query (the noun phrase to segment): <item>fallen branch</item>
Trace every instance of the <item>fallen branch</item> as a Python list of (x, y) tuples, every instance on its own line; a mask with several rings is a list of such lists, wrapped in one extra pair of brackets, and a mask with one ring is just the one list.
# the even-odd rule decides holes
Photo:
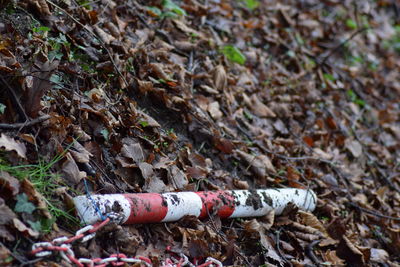
[(357, 209), (362, 212), (372, 215), (376, 217), (393, 220), (396, 221), (400, 221), (400, 217), (395, 217), (382, 214), (378, 212), (373, 211), (362, 207), (355, 203), (351, 201), (349, 201), (348, 204), (353, 207)]
[(119, 224), (128, 224), (170, 222), (176, 221), (187, 215), (191, 215), (200, 218), (206, 218), (210, 214), (214, 214), (222, 218), (255, 217), (263, 216), (273, 210), (278, 215), (282, 213), (289, 203), (293, 203), (302, 210), (311, 211), (315, 210), (317, 199), (315, 193), (311, 190), (291, 188), (283, 188), (285, 189), (245, 190), (223, 191), (166, 193), (113, 194), (86, 196), (79, 196), (74, 198), (74, 202), (79, 215), (82, 221), (87, 224), (91, 224), (102, 220), (107, 216)]
[(42, 116), (37, 118), (23, 123), (14, 123), (12, 124), (0, 123), (0, 129), (5, 129), (9, 130), (20, 129), (28, 127), (30, 127), (37, 124), (47, 120), (52, 116), (48, 115), (44, 115)]

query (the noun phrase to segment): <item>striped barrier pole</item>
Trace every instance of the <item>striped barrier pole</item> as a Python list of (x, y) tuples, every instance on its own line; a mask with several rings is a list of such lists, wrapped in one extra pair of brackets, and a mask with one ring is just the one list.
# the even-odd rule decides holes
[(193, 215), (201, 219), (213, 214), (217, 215), (221, 218), (256, 217), (265, 215), (272, 210), (275, 210), (275, 214), (279, 215), (289, 203), (293, 203), (302, 210), (313, 211), (316, 206), (317, 198), (313, 190), (290, 188), (279, 189), (240, 190), (226, 191), (179, 192), (158, 194), (159, 193), (153, 193), (113, 194), (82, 196), (75, 197), (73, 200), (79, 216), (84, 223), (91, 224), (101, 220), (106, 216), (110, 217), (112, 220), (120, 224), (132, 224), (166, 222), (171, 222), (176, 221), (187, 215)]

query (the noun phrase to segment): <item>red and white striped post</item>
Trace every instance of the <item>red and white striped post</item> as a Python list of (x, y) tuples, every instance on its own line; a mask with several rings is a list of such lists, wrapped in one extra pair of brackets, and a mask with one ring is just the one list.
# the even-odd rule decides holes
[(290, 188), (280, 189), (242, 190), (226, 191), (181, 192), (160, 194), (156, 193), (114, 194), (83, 196), (74, 197), (74, 202), (78, 213), (82, 221), (87, 224), (92, 224), (101, 220), (102, 216), (109, 216), (115, 221), (121, 224), (133, 224), (146, 223), (169, 222), (176, 221), (187, 215), (193, 215), (200, 218), (204, 218), (211, 214), (215, 214), (222, 218), (252, 217), (263, 216), (272, 210), (275, 210), (275, 214), (279, 215), (289, 203), (293, 203), (302, 210), (313, 211), (316, 206), (317, 198), (315, 194), (312, 190)]

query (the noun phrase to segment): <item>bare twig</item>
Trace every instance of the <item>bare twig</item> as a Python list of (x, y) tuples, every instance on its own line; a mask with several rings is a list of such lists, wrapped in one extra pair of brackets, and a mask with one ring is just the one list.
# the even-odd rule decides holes
[(331, 55), (332, 56), (338, 50), (350, 41), (359, 34), (369, 29), (370, 28), (364, 27), (363, 27), (354, 32), (352, 35), (335, 47), (323, 58), (320, 64), (320, 65), (324, 65), (325, 63)]
[(14, 91), (9, 84), (3, 77), (4, 76), (0, 76), (1, 81), (5, 86), (11, 98), (15, 106), (16, 104), (18, 114), (25, 120), (28, 120), (28, 117), (26, 113), (25, 114), (25, 110), (21, 104), (17, 96)]
[(355, 203), (351, 201), (348, 202), (349, 205), (354, 207), (354, 208), (358, 209), (363, 212), (367, 213), (376, 217), (388, 219), (398, 221), (400, 221), (400, 217), (395, 217), (382, 214), (368, 209), (362, 207)]
[(14, 123), (12, 124), (0, 123), (0, 129), (12, 130), (25, 128), (30, 127), (34, 125), (42, 122), (47, 120), (52, 116), (48, 115), (44, 115), (42, 116), (37, 118), (23, 123)]
[(315, 254), (313, 250), (314, 246), (320, 243), (322, 241), (320, 240), (314, 240), (314, 241), (307, 245), (306, 250), (307, 251), (305, 251), (308, 257), (318, 266), (320, 266), (320, 262), (316, 255)]

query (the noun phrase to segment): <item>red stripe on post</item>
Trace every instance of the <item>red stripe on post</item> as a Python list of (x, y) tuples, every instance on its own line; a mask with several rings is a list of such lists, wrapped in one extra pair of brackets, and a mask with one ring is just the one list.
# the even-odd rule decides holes
[(153, 223), (159, 222), (163, 220), (167, 213), (168, 209), (167, 203), (160, 194), (154, 193), (145, 193), (141, 194), (124, 194), (124, 196), (129, 202), (131, 207), (131, 211), (128, 220), (123, 224)]
[(211, 192), (196, 192), (202, 200), (203, 204), (202, 210), (199, 218), (206, 218), (210, 214), (216, 212), (220, 218), (227, 218), (233, 213), (235, 209), (235, 205), (234, 198), (229, 192), (225, 191), (217, 191)]

